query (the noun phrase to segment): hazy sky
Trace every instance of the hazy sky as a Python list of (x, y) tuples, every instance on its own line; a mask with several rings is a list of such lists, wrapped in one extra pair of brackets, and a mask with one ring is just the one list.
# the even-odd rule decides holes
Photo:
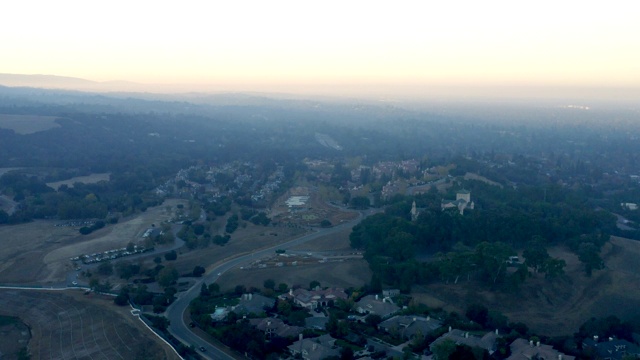
[(49, 74), (78, 77), (99, 81), (122, 80), (158, 84), (213, 84), (235, 90), (272, 89), (295, 91), (295, 86), (384, 86), (409, 89), (437, 85), (544, 85), (616, 87), (640, 87), (640, 2), (634, 0), (622, 1), (442, 1), (277, 1), (189, 1), (119, 1), (20, 0), (4, 2), (0, 18), (0, 73)]

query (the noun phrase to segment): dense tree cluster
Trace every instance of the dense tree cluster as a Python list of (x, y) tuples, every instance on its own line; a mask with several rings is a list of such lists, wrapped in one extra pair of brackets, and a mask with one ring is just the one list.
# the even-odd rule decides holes
[(233, 233), (238, 228), (239, 224), (239, 219), (237, 214), (232, 214), (227, 220), (225, 228), (225, 232), (229, 234)]
[[(562, 274), (564, 265), (562, 260), (549, 257), (545, 247), (556, 245), (566, 245), (577, 253), (584, 264), (587, 275), (603, 266), (598, 253), (608, 237), (605, 232), (615, 226), (615, 221), (609, 213), (595, 210), (569, 190), (556, 187), (539, 188), (533, 187), (523, 187), (516, 190), (502, 189), (472, 182), (465, 185), (473, 189), (477, 205), (475, 210), (466, 212), (462, 215), (452, 211), (442, 211), (432, 203), (427, 205), (417, 221), (413, 222), (408, 219), (410, 206), (408, 200), (400, 198), (398, 203), (390, 205), (385, 213), (373, 215), (355, 226), (350, 236), (351, 247), (366, 250), (365, 256), (378, 280), (406, 291), (415, 283), (426, 283), (439, 279), (446, 282), (456, 282), (462, 277), (467, 278), (473, 277), (492, 286), (507, 285), (512, 288), (527, 277), (528, 268), (552, 278)], [(508, 274), (506, 270), (510, 256), (516, 256), (516, 250), (522, 250), (526, 261), (521, 270)], [(420, 262), (416, 260), (415, 254), (437, 254), (436, 261)], [(416, 202), (433, 201), (433, 194), (428, 194), (421, 198), (416, 198)]]
[(15, 223), (38, 219), (50, 218), (65, 219), (106, 219), (109, 213), (119, 213), (126, 215), (154, 206), (161, 204), (162, 200), (150, 192), (154, 185), (145, 178), (135, 180), (139, 185), (126, 185), (118, 175), (112, 175), (112, 181), (93, 184), (76, 183), (73, 187), (63, 185), (56, 191), (50, 187), (38, 176), (15, 171), (7, 173), (0, 178), (0, 191), (12, 197), (21, 204), (11, 216), (0, 216), (0, 223)]
[[(165, 311), (168, 305), (169, 305), (175, 300), (175, 296), (177, 292), (176, 288), (172, 286), (168, 286), (164, 287), (164, 291), (160, 293), (150, 292), (145, 284), (140, 284), (136, 285), (128, 285), (121, 288), (114, 299), (115, 305), (124, 306), (130, 302), (136, 306), (151, 305), (154, 313), (161, 313)], [(165, 272), (170, 272), (173, 270), (170, 269)]]
[(352, 197), (349, 201), (349, 206), (355, 209), (367, 209), (370, 205), (370, 201), (368, 197), (362, 196), (354, 196), (356, 197)]
[(582, 342), (584, 339), (591, 338), (594, 336), (598, 336), (602, 339), (606, 339), (611, 337), (615, 338), (624, 339), (631, 342), (634, 342), (634, 337), (633, 335), (634, 329), (633, 325), (629, 322), (622, 321), (618, 318), (614, 316), (609, 316), (605, 318), (592, 318), (581, 325), (578, 331), (575, 335), (575, 337), (578, 342)]
[(266, 213), (261, 211), (257, 215), (253, 216), (250, 220), (253, 224), (257, 225), (268, 226), (271, 221), (271, 219), (267, 217)]
[(99, 220), (90, 226), (84, 226), (79, 229), (79, 232), (84, 235), (87, 235), (93, 232), (102, 228), (106, 225), (104, 221), (100, 220)]

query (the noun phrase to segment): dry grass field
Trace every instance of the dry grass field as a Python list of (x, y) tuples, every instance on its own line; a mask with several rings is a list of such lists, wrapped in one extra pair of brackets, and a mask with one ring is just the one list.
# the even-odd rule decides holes
[(76, 183), (81, 183), (90, 184), (97, 183), (101, 181), (110, 181), (110, 173), (96, 173), (85, 176), (80, 176), (65, 180), (61, 181), (47, 183), (46, 185), (56, 190), (58, 190), (61, 185), (66, 185), (71, 188)]
[[(246, 269), (235, 269), (222, 275), (218, 282), (223, 290), (233, 289), (237, 285), (251, 286), (261, 289), (265, 279), (273, 279), (277, 284), (284, 283), (291, 287), (297, 285), (308, 287), (309, 283), (314, 280), (319, 281), (323, 287), (359, 287), (371, 280), (371, 272), (366, 261), (361, 260), (350, 260), (321, 263), (317, 262), (305, 265)], [(351, 251), (348, 237), (351, 230), (346, 230), (339, 233), (324, 237), (311, 242), (294, 247), (290, 251), (335, 253)]]
[(0, 283), (33, 283), (40, 279), (48, 278), (50, 274), (43, 260), (48, 253), (59, 247), (82, 241), (77, 229), (66, 227), (55, 227), (55, 221), (35, 221), (30, 223), (0, 227)]
[(0, 128), (9, 129), (14, 131), (18, 134), (30, 134), (41, 131), (45, 131), (57, 127), (61, 126), (54, 121), (58, 118), (57, 117), (51, 116), (23, 115), (16, 115), (0, 114)]
[(270, 279), (274, 280), (276, 284), (285, 283), (290, 287), (298, 285), (307, 289), (311, 281), (319, 281), (322, 287), (340, 287), (344, 288), (353, 287), (360, 287), (371, 280), (371, 274), (368, 265), (364, 260), (353, 260), (341, 262), (329, 262), (309, 265), (274, 267), (270, 267), (262, 269), (235, 269), (222, 275), (218, 282), (223, 291), (234, 289), (236, 285), (243, 285), (247, 287), (254, 287), (258, 289), (262, 289), (265, 280)]
[(59, 227), (53, 226), (59, 222), (42, 220), (24, 224), (0, 227), (0, 283), (26, 283), (49, 284), (64, 281), (66, 274), (71, 268), (70, 258), (81, 254), (99, 252), (115, 248), (124, 247), (130, 241), (139, 241), (145, 230), (153, 224), (157, 224), (172, 217), (172, 212), (167, 210), (167, 206), (174, 210), (177, 204), (185, 202), (181, 200), (167, 200), (163, 205), (149, 209), (128, 219), (123, 219), (117, 224), (108, 226), (87, 236), (80, 235), (77, 228), (69, 227)]
[(329, 252), (338, 252), (353, 251), (350, 246), (349, 237), (352, 229), (346, 229), (337, 233), (325, 236), (314, 241), (296, 246), (290, 250), (294, 251)]
[(446, 285), (438, 284), (416, 289), (414, 296), (416, 300), (432, 306), (441, 307), (449, 311), (464, 312), (466, 304), (479, 302), (491, 309), (501, 310), (511, 321), (519, 321), (527, 324), (533, 331), (547, 335), (571, 335), (578, 330), (579, 326), (592, 317), (604, 317), (612, 315), (640, 324), (640, 314), (637, 310), (640, 297), (640, 264), (637, 260), (640, 256), (640, 242), (621, 238), (613, 238), (611, 242), (604, 247), (602, 255), (606, 268), (595, 272), (591, 278), (586, 277), (577, 257), (564, 249), (554, 249), (549, 253), (555, 257), (561, 257), (567, 262), (566, 277), (549, 282), (541, 276), (528, 279), (521, 289), (513, 293), (492, 293), (474, 284), (461, 282), (456, 285)]
[(232, 234), (229, 242), (223, 246), (212, 244), (208, 247), (203, 249), (196, 249), (192, 251), (181, 250), (176, 261), (171, 262), (181, 273), (193, 270), (194, 266), (198, 265), (210, 268), (223, 260), (235, 257), (249, 253), (253, 250), (269, 247), (279, 244), (298, 236), (304, 235), (307, 231), (300, 228), (261, 226), (256, 226), (249, 222), (240, 221), (246, 223), (246, 227), (241, 226)]
[(84, 295), (82, 291), (66, 291), (0, 290), (0, 314), (7, 316), (16, 316), (29, 326), (32, 337), (27, 347), (32, 359), (179, 359), (173, 351), (146, 328), (137, 317), (131, 315), (129, 307), (118, 307), (113, 304), (112, 298), (94, 294)]

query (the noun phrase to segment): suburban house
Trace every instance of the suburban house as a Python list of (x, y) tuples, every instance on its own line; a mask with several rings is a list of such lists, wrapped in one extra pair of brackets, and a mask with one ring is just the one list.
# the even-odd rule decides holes
[(338, 348), (335, 344), (336, 339), (333, 338), (329, 335), (325, 335), (315, 338), (309, 338), (303, 339), (301, 333), (299, 336), (299, 340), (288, 347), (289, 350), (294, 357), (299, 354), (304, 360), (320, 360), (328, 357), (335, 356), (340, 357), (340, 352)]
[(314, 309), (320, 307), (324, 307), (328, 306), (330, 302), (340, 299), (346, 300), (349, 296), (340, 288), (329, 288), (324, 290), (320, 289), (314, 290), (298, 289), (294, 290), (290, 290), (288, 294), (279, 296), (283, 299), (293, 299), (294, 303), (302, 307), (309, 309)]
[(593, 339), (587, 339), (583, 341), (583, 350), (585, 351), (595, 359), (612, 360), (621, 360), (624, 356), (640, 357), (640, 346), (623, 339), (610, 338), (606, 341), (598, 342), (598, 336), (595, 335)]
[(425, 336), (435, 330), (441, 327), (442, 325), (440, 321), (433, 319), (429, 317), (407, 316), (398, 315), (388, 319), (380, 323), (378, 327), (389, 333), (396, 333), (404, 339), (412, 339), (419, 335)]
[(506, 360), (528, 360), (535, 359), (558, 360), (574, 360), (575, 356), (566, 355), (554, 349), (551, 345), (540, 344), (539, 340), (535, 345), (533, 341), (528, 341), (522, 338), (518, 338), (512, 342), (510, 346), (511, 354)]
[(474, 210), (474, 203), (470, 197), (470, 191), (463, 189), (456, 193), (456, 200), (442, 200), (441, 204), (441, 208), (444, 212), (444, 210), (453, 208), (457, 208), (460, 214), (463, 215), (465, 209)]
[(276, 300), (259, 294), (243, 294), (238, 305), (233, 308), (233, 311), (238, 314), (251, 314), (249, 313), (260, 314), (266, 311), (264, 309), (269, 309), (274, 307)]
[(275, 336), (286, 338), (291, 337), (296, 337), (301, 334), (304, 328), (296, 326), (292, 326), (285, 324), (282, 320), (275, 318), (257, 318), (255, 319), (250, 319), (249, 321), (252, 326), (261, 331), (265, 333), (265, 337), (269, 339)]
[(476, 347), (484, 349), (488, 351), (490, 355), (495, 352), (496, 344), (496, 340), (499, 336), (496, 331), (487, 333), (481, 337), (475, 336), (461, 330), (455, 329), (448, 331), (430, 344), (430, 351), (434, 352), (435, 345), (447, 339), (451, 340), (457, 345), (466, 345), (472, 347)]
[(367, 295), (359, 300), (356, 304), (356, 309), (358, 313), (363, 314), (376, 314), (384, 318), (388, 317), (394, 314), (401, 309), (388, 298), (379, 299), (379, 295)]

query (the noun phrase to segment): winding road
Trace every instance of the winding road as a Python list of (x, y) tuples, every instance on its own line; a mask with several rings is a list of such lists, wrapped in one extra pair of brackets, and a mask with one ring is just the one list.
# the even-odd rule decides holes
[(188, 346), (192, 345), (197, 349), (203, 348), (207, 351), (198, 351), (200, 355), (208, 359), (235, 359), (235, 358), (196, 335), (184, 321), (183, 316), (191, 301), (199, 295), (202, 282), (209, 284), (215, 282), (221, 274), (233, 268), (249, 263), (255, 259), (268, 255), (272, 255), (276, 249), (288, 249), (293, 247), (352, 227), (358, 223), (366, 216), (376, 211), (370, 210), (365, 212), (361, 212), (358, 218), (341, 224), (334, 227), (320, 229), (315, 232), (278, 245), (254, 251), (254, 252), (231, 259), (217, 266), (199, 280), (188, 290), (180, 295), (167, 309), (165, 313), (170, 322), (168, 330), (176, 338)]

